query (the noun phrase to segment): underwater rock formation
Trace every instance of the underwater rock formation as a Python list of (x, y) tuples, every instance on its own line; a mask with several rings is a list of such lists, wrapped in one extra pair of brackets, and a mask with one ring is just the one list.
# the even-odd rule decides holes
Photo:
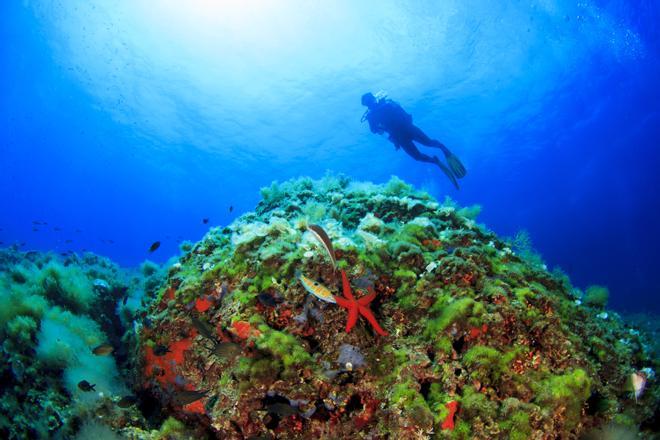
[(44, 438), (71, 438), (81, 425), (92, 426), (100, 415), (111, 425), (120, 426), (129, 421), (137, 426), (143, 418), (136, 408), (118, 408), (122, 397), (131, 394), (124, 378), (130, 377), (135, 357), (130, 348), (137, 346), (134, 325), (143, 297), (153, 296), (155, 288), (162, 284), (162, 271), (152, 263), (144, 263), (141, 274), (121, 269), (107, 259), (88, 253), (81, 256), (71, 254), (63, 257), (51, 253), (23, 252), (11, 248), (0, 250), (0, 334), (2, 338), (0, 373), (0, 439)]
[[(198, 438), (209, 436), (226, 439), (269, 438), (389, 438), (516, 439), (573, 438), (610, 425), (650, 433), (658, 429), (657, 413), (660, 391), (654, 375), (660, 361), (651, 357), (644, 335), (625, 325), (615, 312), (603, 312), (606, 293), (592, 289), (586, 302), (561, 272), (549, 273), (538, 259), (520, 257), (510, 244), (474, 222), (479, 209), (459, 209), (449, 201), (442, 204), (395, 178), (383, 186), (330, 177), (317, 181), (304, 178), (267, 187), (255, 211), (244, 215), (227, 227), (211, 229), (201, 242), (186, 247), (178, 262), (173, 265), (150, 310), (150, 325), (141, 329), (140, 372), (144, 388), (173, 415), (197, 432)], [(299, 279), (301, 274), (336, 297), (348, 297), (341, 278), (345, 274), (356, 303), (366, 304), (386, 336), (379, 335), (365, 311), (349, 333), (345, 326), (358, 312), (310, 295)], [(321, 225), (333, 243), (337, 269), (308, 225)], [(631, 374), (643, 371), (649, 380), (636, 402), (630, 382)]]

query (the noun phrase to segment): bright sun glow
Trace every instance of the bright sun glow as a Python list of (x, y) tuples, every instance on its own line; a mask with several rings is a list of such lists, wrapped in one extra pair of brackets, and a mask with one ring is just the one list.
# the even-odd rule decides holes
[(289, 43), (299, 29), (291, 2), (266, 0), (191, 0), (184, 2), (173, 0), (167, 0), (156, 3), (149, 1), (141, 1), (138, 6), (140, 15), (146, 26), (153, 26), (155, 32), (182, 47), (195, 52), (211, 54), (223, 52), (250, 57), (265, 55)]

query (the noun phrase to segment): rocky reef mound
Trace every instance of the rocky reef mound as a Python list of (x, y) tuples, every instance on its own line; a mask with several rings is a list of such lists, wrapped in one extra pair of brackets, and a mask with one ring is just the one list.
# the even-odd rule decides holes
[[(301, 179), (267, 187), (255, 211), (244, 215), (227, 227), (213, 228), (199, 243), (185, 247), (179, 261), (170, 268), (167, 279), (150, 309), (149, 324), (141, 328), (141, 384), (173, 414), (202, 436), (230, 439), (266, 438), (307, 439), (395, 438), (512, 439), (575, 438), (613, 424), (619, 429), (649, 433), (658, 429), (657, 411), (660, 394), (654, 374), (659, 362), (650, 356), (643, 334), (625, 325), (615, 312), (605, 311), (606, 289), (595, 287), (586, 294), (572, 286), (564, 274), (548, 272), (539, 259), (474, 222), (479, 208), (458, 208), (449, 201), (442, 203), (394, 178), (383, 186), (330, 176), (319, 181)], [(336, 264), (313, 230), (311, 225), (320, 225), (332, 242)], [(644, 391), (635, 398), (630, 376), (634, 373), (648, 380)]]

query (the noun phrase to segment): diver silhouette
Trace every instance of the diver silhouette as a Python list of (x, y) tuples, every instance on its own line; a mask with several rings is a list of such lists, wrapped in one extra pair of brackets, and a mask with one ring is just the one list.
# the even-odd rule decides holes
[[(395, 145), (396, 149), (402, 148), (410, 156), (418, 161), (436, 164), (450, 180), (456, 189), (460, 189), (457, 179), (466, 176), (466, 170), (458, 158), (444, 145), (440, 142), (430, 138), (419, 128), (413, 124), (412, 117), (397, 103), (385, 97), (377, 98), (371, 93), (365, 93), (361, 99), (362, 105), (367, 107), (361, 122), (368, 121), (371, 132), (379, 134), (388, 133), (390, 141)], [(417, 142), (425, 146), (441, 149), (445, 156), (448, 165), (443, 164), (437, 156), (429, 156), (419, 151), (414, 142)]]

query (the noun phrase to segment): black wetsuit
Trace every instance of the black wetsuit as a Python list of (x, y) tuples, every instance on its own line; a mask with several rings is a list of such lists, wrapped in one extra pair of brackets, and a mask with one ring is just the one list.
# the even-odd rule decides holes
[(423, 145), (442, 149), (444, 153), (446, 148), (443, 144), (436, 140), (430, 138), (419, 128), (414, 125), (412, 121), (412, 116), (406, 112), (399, 104), (387, 98), (378, 100), (375, 106), (368, 110), (366, 116), (371, 132), (381, 134), (387, 131), (390, 140), (398, 148), (403, 148), (406, 153), (418, 161), (433, 163), (437, 163), (438, 159), (420, 152), (413, 141), (418, 142)]

